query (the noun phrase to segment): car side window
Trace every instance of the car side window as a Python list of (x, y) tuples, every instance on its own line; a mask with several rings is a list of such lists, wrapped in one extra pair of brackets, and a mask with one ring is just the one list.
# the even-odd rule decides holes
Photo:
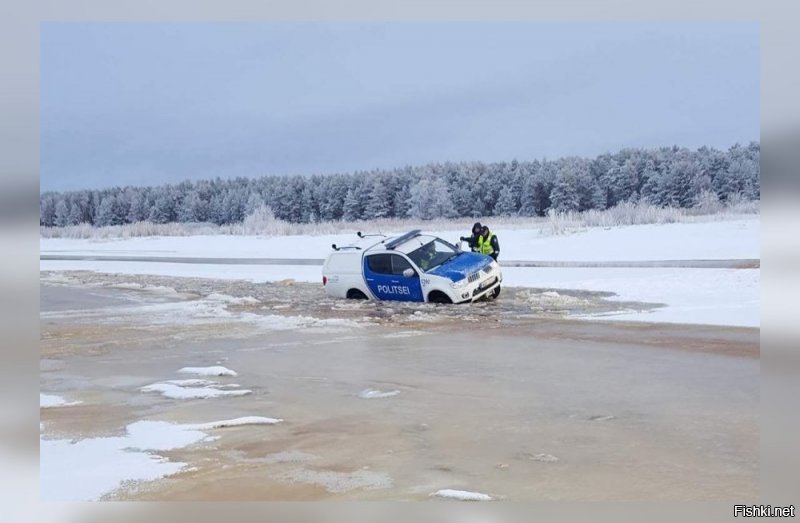
[(392, 270), (391, 255), (387, 254), (375, 254), (367, 257), (367, 262), (369, 269), (373, 272), (380, 274), (393, 274)]
[(395, 254), (391, 255), (393, 274), (396, 275), (402, 275), (404, 270), (411, 268), (413, 271), (413, 269), (410, 263), (405, 257)]

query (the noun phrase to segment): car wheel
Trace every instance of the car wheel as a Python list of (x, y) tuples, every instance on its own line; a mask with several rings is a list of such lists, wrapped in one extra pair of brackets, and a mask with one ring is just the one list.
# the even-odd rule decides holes
[(490, 294), (490, 298), (493, 299), (495, 299), (500, 295), (501, 291), (501, 287), (498, 285)]
[(366, 295), (361, 291), (357, 289), (352, 289), (348, 291), (347, 296), (348, 299), (364, 300), (368, 299)]
[(434, 291), (429, 295), (428, 300), (430, 303), (445, 304), (452, 304), (451, 298), (442, 292)]

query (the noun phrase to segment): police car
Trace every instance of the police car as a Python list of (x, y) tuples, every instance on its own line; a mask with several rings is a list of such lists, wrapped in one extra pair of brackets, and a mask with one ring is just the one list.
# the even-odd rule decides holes
[(360, 243), (341, 247), (334, 246), (323, 267), (323, 284), (327, 296), (341, 298), (443, 303), (460, 303), (471, 302), (484, 298), (494, 299), (499, 295), (502, 278), (500, 267), (490, 256), (472, 252), (467, 252), (435, 236), (424, 234), (419, 230), (413, 230), (400, 236), (380, 239), (374, 235), (363, 235), (359, 232)]

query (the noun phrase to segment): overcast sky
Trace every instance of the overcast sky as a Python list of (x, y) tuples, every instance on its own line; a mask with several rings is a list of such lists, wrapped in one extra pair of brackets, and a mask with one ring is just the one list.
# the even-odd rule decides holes
[(756, 24), (444, 23), (341, 24), (215, 23), (46, 23), (41, 30), (41, 189), (54, 190), (154, 184), (215, 177), (327, 173), (422, 164), (432, 161), (533, 159), (569, 155), (592, 156), (626, 147), (677, 145), (695, 148), (705, 144), (722, 148), (759, 139), (759, 44)]

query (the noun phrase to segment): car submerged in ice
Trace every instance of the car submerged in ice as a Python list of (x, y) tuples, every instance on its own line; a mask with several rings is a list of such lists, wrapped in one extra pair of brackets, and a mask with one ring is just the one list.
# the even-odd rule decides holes
[(360, 243), (341, 247), (334, 246), (323, 266), (323, 285), (327, 296), (339, 298), (385, 300), (442, 303), (465, 303), (485, 299), (494, 299), (499, 295), (502, 276), (499, 264), (487, 255), (465, 251), (435, 236), (424, 234), (419, 230), (413, 230), (400, 236), (378, 239), (378, 235), (363, 235), (359, 233)]

